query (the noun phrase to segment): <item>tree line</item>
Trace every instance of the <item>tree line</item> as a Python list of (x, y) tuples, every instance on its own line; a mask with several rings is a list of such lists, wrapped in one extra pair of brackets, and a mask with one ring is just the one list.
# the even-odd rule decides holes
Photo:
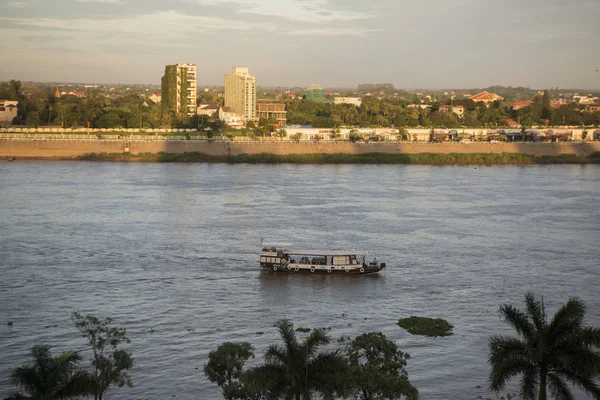
[[(469, 99), (448, 101), (443, 103), (434, 102), (430, 104), (416, 104), (404, 99), (379, 98), (372, 96), (364, 96), (360, 107), (349, 104), (320, 103), (308, 100), (295, 99), (287, 101), (288, 117), (288, 125), (311, 125), (318, 128), (334, 128), (338, 126), (373, 127), (441, 127), (448, 128), (471, 127), (500, 127), (507, 126), (507, 120), (511, 119), (524, 126), (545, 125), (559, 126), (563, 125), (596, 126), (600, 125), (600, 112), (587, 112), (585, 106), (574, 103), (563, 105), (555, 109), (551, 105), (549, 95), (547, 91), (540, 95), (536, 95), (528, 106), (514, 110), (509, 104), (497, 101), (487, 106)], [(461, 119), (456, 113), (441, 110), (442, 105), (464, 106), (464, 113)]]
[[(281, 338), (281, 343), (269, 346), (260, 365), (245, 369), (245, 362), (254, 357), (253, 347), (247, 341), (237, 344), (226, 342), (210, 353), (204, 371), (206, 377), (221, 387), (224, 400), (298, 400), (348, 398), (366, 400), (419, 399), (418, 390), (410, 383), (406, 369), (409, 355), (403, 352), (380, 332), (365, 333), (352, 340), (343, 337), (338, 341), (344, 344), (336, 349), (319, 351), (330, 343), (330, 339), (323, 329), (310, 330), (302, 328), (295, 329), (291, 322), (284, 319), (275, 324)], [(580, 299), (572, 298), (556, 312), (552, 320), (548, 321), (543, 300), (536, 300), (532, 293), (525, 295), (525, 312), (507, 304), (500, 307), (500, 317), (515, 329), (518, 337), (494, 335), (489, 340), (489, 389), (498, 392), (505, 390), (509, 381), (521, 375), (519, 398), (526, 400), (545, 400), (550, 397), (559, 400), (571, 400), (575, 398), (570, 386), (575, 386), (595, 398), (600, 400), (600, 330), (584, 325), (585, 305)], [(400, 321), (399, 325), (424, 332), (434, 328), (436, 336), (447, 334), (439, 320), (431, 320), (432, 324), (426, 325), (423, 318), (412, 317)], [(301, 342), (297, 336), (297, 332), (303, 333), (310, 332)]]
[[(424, 105), (405, 99), (384, 98), (380, 99), (374, 96), (364, 96), (360, 108), (350, 104), (321, 103), (303, 99), (287, 100), (287, 124), (292, 125), (311, 125), (317, 128), (333, 128), (341, 126), (360, 127), (435, 127), (455, 128), (464, 127), (504, 127), (508, 118), (526, 126), (550, 124), (554, 126), (573, 125), (599, 126), (600, 122), (600, 112), (588, 112), (583, 105), (572, 103), (552, 109), (549, 94), (546, 90), (542, 95), (534, 96), (530, 105), (516, 110), (504, 103), (496, 102), (487, 107), (482, 103), (476, 103), (469, 99), (438, 102)], [(29, 87), (24, 91), (20, 81), (11, 81), (0, 84), (0, 98), (19, 101), (18, 112), (13, 124), (32, 126), (48, 125), (65, 127), (118, 128), (198, 128), (220, 134), (226, 127), (215, 124), (215, 119), (195, 116), (189, 119), (176, 115), (171, 111), (137, 94), (124, 95), (113, 98), (106, 96), (96, 89), (88, 89), (84, 98), (68, 95), (57, 97), (51, 87)], [(465, 111), (461, 119), (457, 114), (439, 109), (443, 105), (451, 104), (455, 106), (462, 105)]]
[(0, 84), (0, 99), (18, 100), (17, 115), (13, 121), (13, 125), (39, 126), (43, 125), (60, 126), (65, 128), (80, 127), (103, 128), (136, 128), (140, 129), (169, 127), (184, 128), (197, 128), (202, 120), (195, 118), (191, 120), (183, 120), (172, 112), (137, 94), (130, 94), (110, 98), (97, 89), (87, 89), (83, 98), (72, 95), (64, 95), (57, 97), (54, 88), (32, 86), (24, 90), (20, 81), (11, 81)]
[(24, 399), (43, 400), (48, 400), (87, 397), (92, 397), (96, 400), (102, 400), (111, 386), (132, 386), (132, 381), (127, 371), (133, 367), (133, 359), (131, 353), (121, 349), (121, 345), (130, 342), (125, 329), (113, 325), (111, 318), (101, 318), (91, 315), (83, 315), (75, 311), (71, 317), (75, 326), (86, 340), (92, 353), (91, 364), (90, 368), (79, 367), (82, 357), (77, 351), (66, 351), (58, 355), (53, 355), (48, 345), (37, 345), (33, 346), (30, 353), (32, 361), (13, 370), (10, 380), (23, 392), (15, 392), (4, 400), (20, 400)]
[[(254, 348), (249, 342), (225, 342), (209, 353), (203, 372), (208, 380), (218, 384), (225, 400), (284, 400), (337, 399), (384, 400), (400, 399), (417, 400), (420, 392), (410, 383), (406, 368), (410, 356), (380, 332), (363, 333), (355, 338), (341, 337), (335, 345), (325, 329), (295, 328), (291, 320), (283, 319), (274, 324), (280, 335), (280, 343), (271, 344), (264, 353), (262, 362), (247, 369), (246, 362), (255, 357)], [(493, 335), (489, 340), (489, 390), (499, 392), (505, 390), (510, 381), (520, 376), (519, 397), (525, 400), (574, 400), (573, 385), (595, 399), (600, 399), (600, 329), (585, 325), (585, 304), (579, 298), (570, 298), (549, 321), (543, 301), (528, 293), (525, 297), (525, 309), (521, 310), (509, 304), (502, 305), (499, 310), (500, 317), (515, 330), (517, 336)], [(80, 368), (81, 355), (70, 350), (53, 357), (48, 346), (34, 346), (31, 351), (33, 362), (14, 369), (10, 380), (30, 397), (17, 392), (4, 400), (51, 400), (93, 396), (97, 400), (102, 400), (106, 391), (112, 386), (131, 386), (132, 382), (127, 372), (133, 365), (132, 355), (118, 347), (129, 342), (125, 329), (113, 326), (111, 318), (101, 318), (72, 313), (72, 320), (92, 350), (91, 370)], [(439, 319), (411, 317), (399, 320), (399, 324), (411, 333), (432, 336), (447, 336), (453, 327)]]

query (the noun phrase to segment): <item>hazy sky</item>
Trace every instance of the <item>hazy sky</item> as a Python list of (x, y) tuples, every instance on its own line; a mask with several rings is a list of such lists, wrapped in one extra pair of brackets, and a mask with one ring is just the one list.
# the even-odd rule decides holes
[(353, 87), (360, 83), (392, 83), (401, 88), (473, 88), (493, 85), (574, 88), (600, 88), (600, 4), (600, 0), (1, 0), (0, 8), (0, 80), (92, 82), (105, 83), (159, 83), (166, 64), (185, 63), (198, 64), (198, 84), (222, 85), (224, 75), (235, 65), (248, 66), (261, 86), (306, 86), (317, 83), (330, 87)]

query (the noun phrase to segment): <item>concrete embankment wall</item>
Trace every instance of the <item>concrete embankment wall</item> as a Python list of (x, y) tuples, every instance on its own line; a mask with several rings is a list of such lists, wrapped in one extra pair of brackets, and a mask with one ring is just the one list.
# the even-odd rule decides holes
[(600, 152), (600, 142), (542, 143), (420, 143), (350, 143), (346, 142), (336, 143), (242, 143), (191, 141), (156, 142), (148, 141), (63, 140), (0, 139), (0, 157), (43, 158), (66, 158), (75, 157), (88, 153), (115, 153), (128, 152), (132, 154), (165, 152), (170, 153), (199, 152), (212, 155), (230, 155), (271, 153), (280, 155), (293, 154), (328, 153), (339, 153), (360, 154), (377, 152), (401, 154), (434, 153), (517, 153), (538, 156), (569, 154), (587, 156), (594, 152)]

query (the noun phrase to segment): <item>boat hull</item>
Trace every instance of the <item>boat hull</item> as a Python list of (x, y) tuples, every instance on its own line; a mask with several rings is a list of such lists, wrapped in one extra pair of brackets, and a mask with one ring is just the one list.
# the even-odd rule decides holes
[(308, 265), (283, 265), (261, 266), (262, 269), (276, 273), (291, 273), (314, 274), (337, 275), (363, 275), (376, 274), (387, 267), (384, 263), (374, 265), (367, 265), (347, 267), (335, 267), (320, 265), (316, 265), (312, 266)]

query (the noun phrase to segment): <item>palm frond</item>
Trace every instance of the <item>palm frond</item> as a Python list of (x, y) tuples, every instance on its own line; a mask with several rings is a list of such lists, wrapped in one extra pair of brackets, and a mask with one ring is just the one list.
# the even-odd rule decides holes
[(81, 370), (76, 370), (73, 374), (64, 384), (61, 388), (58, 389), (55, 395), (57, 399), (63, 399), (81, 396), (84, 395), (90, 395), (95, 393), (94, 389), (94, 379), (87, 371)]
[(553, 369), (561, 370), (567, 368), (573, 371), (577, 371), (581, 373), (594, 373), (594, 371), (600, 371), (600, 353), (588, 347), (584, 347), (580, 343), (574, 342), (569, 342), (560, 347), (556, 347), (548, 358), (548, 364)]
[(33, 395), (44, 392), (44, 381), (36, 371), (35, 367), (27, 366), (22, 366), (24, 367), (19, 367), (14, 370), (11, 375), (11, 382), (16, 386), (22, 389), (29, 394)]
[(542, 303), (540, 301), (536, 301), (533, 293), (528, 293), (525, 297), (525, 301), (528, 314), (534, 325), (537, 330), (540, 331), (543, 329), (546, 324), (545, 319), (546, 317), (544, 312)]
[(535, 400), (537, 393), (539, 385), (539, 371), (535, 367), (527, 369), (523, 373), (523, 375), (521, 380), (520, 395), (523, 400)]
[(527, 316), (518, 309), (510, 305), (504, 304), (506, 305), (501, 306), (499, 311), (505, 322), (509, 323), (516, 331), (520, 335), (529, 341), (533, 341), (535, 334), (535, 328)]
[(580, 335), (580, 339), (584, 345), (596, 347), (598, 349), (600, 349), (600, 329), (591, 327), (583, 327), (579, 333)]
[(43, 345), (36, 345), (31, 349), (31, 354), (34, 359), (34, 365), (43, 373), (51, 368), (53, 363), (51, 352), (49, 346)]
[(288, 354), (285, 349), (278, 345), (270, 345), (264, 355), (264, 360), (265, 358), (266, 363), (274, 365), (285, 365), (289, 363), (289, 359)]
[(577, 298), (572, 298), (556, 312), (549, 326), (549, 338), (552, 340), (558, 340), (565, 334), (576, 330), (582, 327), (584, 317), (586, 308), (583, 302)]
[(525, 360), (532, 363), (529, 347), (527, 343), (517, 338), (508, 337), (497, 335), (490, 337), (489, 346), (490, 351), (489, 360), (491, 364), (507, 359), (516, 359)]
[(531, 363), (521, 360), (515, 359), (511, 359), (497, 364), (490, 369), (489, 383), (490, 382), (489, 388), (494, 391), (500, 391), (504, 389), (508, 381), (521, 374), (525, 375), (535, 367)]
[(285, 347), (290, 351), (290, 353), (294, 352), (298, 347), (298, 342), (296, 336), (296, 332), (295, 332), (293, 323), (287, 319), (283, 319), (278, 321), (277, 321), (275, 325), (279, 331), (282, 339), (283, 339)]
[(557, 375), (550, 373), (547, 376), (549, 388), (551, 393), (555, 400), (575, 400), (569, 388), (563, 380)]
[(329, 344), (330, 340), (326, 333), (322, 329), (317, 329), (312, 331), (310, 335), (306, 338), (302, 346), (306, 350), (307, 358), (311, 357), (317, 352), (319, 347)]
[(567, 368), (566, 369), (554, 371), (552, 374), (558, 376), (567, 381), (573, 385), (578, 387), (587, 393), (592, 395), (594, 399), (600, 399), (600, 387), (595, 379), (597, 375), (592, 371), (584, 371), (584, 373)]

